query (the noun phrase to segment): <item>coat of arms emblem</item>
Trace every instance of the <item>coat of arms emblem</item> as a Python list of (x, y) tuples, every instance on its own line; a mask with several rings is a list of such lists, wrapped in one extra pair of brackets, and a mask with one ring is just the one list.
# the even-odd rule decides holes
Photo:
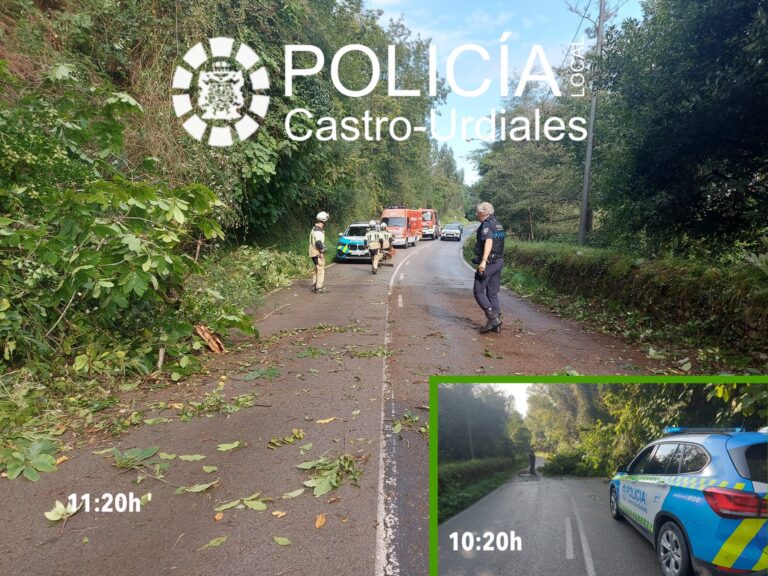
[(198, 83), (200, 89), (198, 104), (203, 111), (202, 118), (208, 120), (235, 120), (241, 117), (239, 110), (244, 104), (243, 88), (244, 84), (244, 78), (241, 70), (232, 70), (229, 64), (225, 61), (214, 62), (212, 71), (205, 71), (200, 73)]
[[(253, 49), (247, 45), (225, 37), (209, 38), (207, 43), (199, 42), (185, 53), (180, 64), (175, 69), (172, 82), (173, 95), (172, 100), (174, 112), (178, 118), (183, 119), (183, 128), (197, 141), (207, 140), (210, 146), (224, 147), (233, 145), (237, 141), (244, 141), (256, 133), (267, 113), (270, 99), (268, 95), (270, 84), (267, 68)], [(193, 96), (193, 85), (197, 88)]]

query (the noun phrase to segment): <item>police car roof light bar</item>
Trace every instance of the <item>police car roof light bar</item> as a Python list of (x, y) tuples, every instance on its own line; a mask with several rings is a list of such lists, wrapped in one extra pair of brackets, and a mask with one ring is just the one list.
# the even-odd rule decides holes
[(674, 426), (670, 426), (663, 429), (664, 434), (679, 434), (686, 433), (690, 434), (701, 433), (728, 433), (745, 432), (745, 428), (719, 428), (711, 427), (695, 428)]

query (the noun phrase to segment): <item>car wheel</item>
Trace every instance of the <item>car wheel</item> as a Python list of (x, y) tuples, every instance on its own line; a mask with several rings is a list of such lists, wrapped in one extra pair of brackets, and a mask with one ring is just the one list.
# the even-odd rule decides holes
[(612, 517), (617, 520), (622, 520), (623, 517), (619, 508), (618, 503), (618, 499), (615, 487), (611, 487), (610, 492), (610, 509)]
[(686, 576), (690, 575), (691, 565), (690, 555), (686, 541), (681, 529), (676, 523), (669, 521), (663, 524), (657, 535), (656, 542), (656, 553), (662, 573), (666, 576)]

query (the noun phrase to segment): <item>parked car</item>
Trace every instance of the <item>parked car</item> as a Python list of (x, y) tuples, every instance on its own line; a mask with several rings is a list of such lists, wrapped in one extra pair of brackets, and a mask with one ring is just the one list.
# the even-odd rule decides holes
[(654, 545), (659, 565), (663, 576), (687, 576), (693, 572), (701, 576), (748, 575), (766, 574), (768, 567), (768, 535), (766, 529), (768, 514), (768, 434), (737, 429), (701, 429), (667, 428), (668, 436), (653, 441), (638, 454), (627, 467), (621, 467), (611, 481), (609, 489), (610, 512), (615, 520), (625, 519)]
[(454, 239), (460, 241), (462, 237), (463, 231), (461, 226), (457, 223), (450, 223), (443, 227), (440, 234), (440, 240), (450, 240)]
[(336, 260), (340, 262), (359, 260), (370, 260), (371, 257), (365, 239), (365, 235), (370, 229), (369, 222), (356, 222), (349, 225), (344, 232), (339, 234), (339, 238), (336, 249)]

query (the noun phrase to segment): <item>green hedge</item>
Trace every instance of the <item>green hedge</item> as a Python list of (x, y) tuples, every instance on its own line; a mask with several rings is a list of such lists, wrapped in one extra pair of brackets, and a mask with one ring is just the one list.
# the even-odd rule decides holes
[(764, 348), (768, 343), (768, 275), (758, 267), (745, 263), (725, 265), (710, 262), (670, 258), (648, 259), (622, 254), (610, 249), (583, 248), (565, 244), (508, 242), (505, 251), (507, 267), (519, 267), (559, 292), (591, 298), (598, 297), (641, 312), (656, 324), (696, 323), (706, 340), (726, 341), (739, 348)]
[(514, 458), (497, 457), (485, 459), (447, 463), (438, 466), (438, 521), (442, 522), (459, 512), (467, 508), (506, 482), (520, 468), (524, 465), (522, 461)]
[(514, 458), (498, 457), (484, 459), (445, 463), (440, 465), (438, 469), (438, 491), (441, 492), (464, 487), (482, 480), (493, 474), (513, 468), (517, 462)]

